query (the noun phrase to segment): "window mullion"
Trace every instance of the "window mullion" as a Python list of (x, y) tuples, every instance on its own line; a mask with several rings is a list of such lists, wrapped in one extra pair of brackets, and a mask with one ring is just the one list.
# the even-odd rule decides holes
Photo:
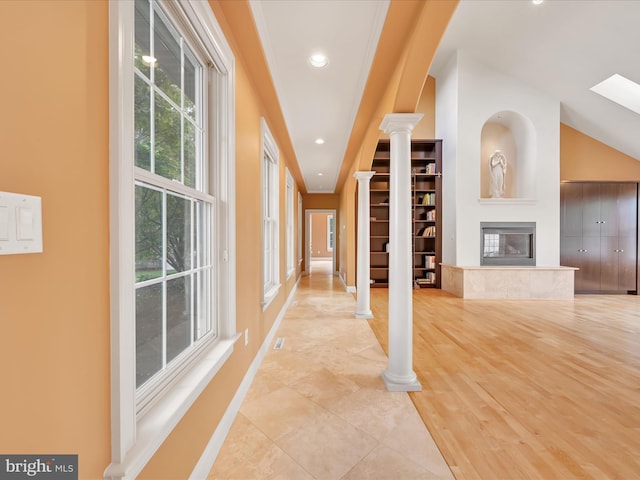
[(185, 185), (185, 158), (184, 154), (185, 148), (185, 139), (184, 132), (186, 117), (184, 105), (185, 89), (185, 62), (184, 43), (184, 39), (180, 37), (180, 87), (181, 85), (180, 105), (181, 123), (180, 121), (181, 130), (180, 134), (181, 150), (180, 148), (181, 156), (181, 182)]
[(195, 299), (196, 293), (194, 281), (196, 275), (193, 271), (200, 266), (196, 257), (198, 249), (198, 244), (194, 245), (194, 235), (197, 231), (197, 225), (194, 223), (198, 220), (195, 218), (196, 202), (192, 200), (190, 203), (190, 244), (189, 254), (191, 258), (191, 265), (190, 265), (192, 272), (189, 278), (190, 294), (189, 298), (190, 306), (190, 314), (189, 323), (190, 327), (189, 336), (189, 345), (193, 344), (194, 338), (194, 319), (196, 318), (195, 313)]
[(167, 274), (167, 253), (168, 249), (167, 244), (167, 192), (163, 189), (162, 198), (162, 270), (163, 274), (162, 289), (162, 353), (162, 369), (163, 371), (166, 365), (167, 345)]
[(186, 197), (193, 198), (210, 204), (213, 203), (215, 197), (204, 192), (198, 191), (190, 187), (184, 185), (179, 182), (172, 180), (166, 178), (139, 167), (134, 167), (134, 172), (136, 180), (170, 191)]
[[(155, 102), (155, 69), (152, 64), (150, 67), (149, 77), (151, 86), (150, 89), (150, 104), (149, 108), (150, 114), (150, 120), (149, 124), (150, 128), (150, 171), (155, 173)], [(155, 53), (155, 12), (153, 6), (150, 1), (150, 12), (149, 16), (150, 32), (150, 54), (152, 58), (156, 58)]]

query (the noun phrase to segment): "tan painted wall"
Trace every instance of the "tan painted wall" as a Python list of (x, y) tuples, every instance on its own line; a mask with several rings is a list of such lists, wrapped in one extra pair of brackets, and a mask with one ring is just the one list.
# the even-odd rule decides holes
[(423, 117), (412, 133), (412, 139), (435, 139), (435, 116), (436, 80), (433, 76), (428, 76), (423, 89), (416, 109), (416, 113), (423, 113)]
[[(336, 228), (335, 233), (336, 237), (334, 241), (336, 245), (340, 245), (342, 233), (342, 229), (338, 227), (340, 220), (340, 199), (338, 195), (332, 194), (303, 194), (303, 223), (306, 222), (306, 211), (312, 209), (319, 209), (336, 210), (336, 217), (335, 222)], [(303, 227), (303, 248), (309, 245), (307, 237), (306, 224)], [(339, 249), (335, 251), (336, 265), (339, 265), (341, 254)], [(302, 270), (304, 270), (304, 260), (303, 258)]]
[(0, 453), (79, 453), (79, 478), (101, 478), (110, 458), (109, 302), (108, 135), (108, 42), (107, 1), (4, 1), (0, 3), (0, 30), (6, 43), (0, 51), (0, 62), (5, 66), (0, 85), (3, 96), (0, 118), (0, 191), (42, 196), (44, 254), (0, 256), (0, 375), (3, 385), (0, 401)]
[(560, 125), (560, 177), (562, 181), (572, 180), (577, 181), (640, 181), (640, 161), (608, 146), (564, 124)]
[[(436, 87), (436, 80), (433, 76), (428, 76), (426, 81), (416, 108), (416, 113), (421, 113), (424, 115), (412, 132), (412, 139), (435, 139), (435, 109)], [(379, 138), (389, 138), (389, 136), (382, 131)]]
[[(0, 52), (1, 63), (11, 66), (11, 73), (2, 77), (3, 112), (0, 116), (0, 190), (42, 196), (44, 254), (0, 256), (0, 318), (4, 332), (0, 336), (1, 374), (5, 388), (0, 400), (0, 453), (79, 453), (79, 479), (99, 479), (110, 461), (109, 182), (108, 9), (107, 0), (37, 1), (3, 1), (0, 5), (0, 29), (16, 48), (3, 48)], [(237, 331), (250, 330), (249, 346), (238, 343), (232, 356), (147, 465), (139, 479), (187, 478), (210, 438), (262, 342), (297, 279), (300, 269), (290, 279), (285, 279), (285, 167), (289, 161), (286, 154), (281, 155), (281, 292), (264, 314), (261, 308), (261, 256), (260, 183), (260, 117), (278, 115), (263, 106), (237, 55), (236, 59), (237, 221)], [(273, 131), (278, 144), (282, 132)]]
[(315, 213), (311, 215), (312, 222), (312, 242), (311, 244), (312, 258), (325, 258), (333, 256), (333, 251), (328, 249), (327, 235), (328, 231), (327, 225), (329, 214), (325, 213)]

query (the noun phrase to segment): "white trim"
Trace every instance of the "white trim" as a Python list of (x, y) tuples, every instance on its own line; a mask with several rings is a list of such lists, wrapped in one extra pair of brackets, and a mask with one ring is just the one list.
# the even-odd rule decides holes
[[(332, 215), (328, 215), (327, 218), (327, 238), (326, 243), (327, 243), (326, 247), (327, 251), (333, 252), (333, 245), (335, 242), (335, 217)], [(334, 222), (334, 227), (332, 231), (330, 227), (332, 219)], [(331, 238), (333, 235), (333, 239)]]
[(289, 279), (295, 271), (295, 251), (294, 247), (295, 243), (294, 234), (294, 180), (287, 166), (285, 167), (286, 189), (285, 209), (286, 239), (286, 278)]
[[(261, 217), (262, 227), (261, 243), (262, 247), (262, 269), (261, 273), (262, 283), (262, 310), (266, 310), (278, 293), (281, 285), (280, 280), (280, 221), (279, 217), (280, 203), (280, 192), (279, 179), (280, 175), (279, 164), (279, 149), (264, 117), (260, 118), (261, 133), (261, 147), (260, 151), (261, 171), (261, 191), (262, 213)], [(265, 224), (267, 220), (267, 215), (270, 215), (271, 235), (272, 250), (266, 251), (266, 237)], [(270, 273), (269, 279), (265, 278), (268, 265)], [(274, 210), (268, 211), (269, 206)], [(270, 170), (272, 174), (268, 176)]]
[(175, 13), (180, 9), (214, 61), (225, 81), (216, 82), (218, 100), (217, 119), (220, 134), (213, 141), (222, 171), (212, 172), (217, 179), (226, 179), (214, 187), (217, 202), (221, 207), (216, 216), (218, 223), (214, 228), (218, 235), (217, 261), (219, 276), (214, 282), (218, 287), (219, 341), (203, 352), (149, 410), (136, 420), (135, 339), (134, 253), (131, 243), (135, 235), (133, 138), (134, 72), (133, 58), (134, 46), (134, 2), (109, 2), (110, 162), (110, 269), (111, 345), (111, 463), (103, 473), (106, 479), (129, 479), (135, 478), (232, 352), (234, 343), (240, 336), (236, 334), (235, 207), (235, 115), (234, 57), (208, 3), (192, 0), (185, 0), (179, 3), (160, 0), (162, 6)]
[(345, 281), (341, 272), (340, 273), (339, 271), (338, 276), (345, 289), (347, 293), (357, 293), (357, 291), (356, 286), (351, 286), (347, 285)]
[(303, 217), (303, 203), (302, 196), (300, 192), (298, 192), (298, 223), (297, 227), (298, 233), (298, 265), (302, 264), (303, 258), (303, 237), (302, 233)]
[(126, 454), (136, 442), (135, 413), (135, 371), (131, 366), (135, 361), (135, 330), (133, 322), (120, 320), (135, 317), (135, 305), (133, 296), (135, 259), (133, 249), (129, 246), (135, 230), (132, 209), (134, 204), (133, 143), (133, 116), (122, 118), (122, 112), (130, 110), (134, 100), (134, 70), (130, 52), (134, 49), (133, 28), (126, 28), (133, 23), (133, 3), (111, 2), (109, 6), (110, 37), (109, 68), (110, 110), (110, 265), (111, 347), (111, 439), (112, 465), (123, 462)]
[(135, 444), (127, 453), (124, 459), (118, 463), (112, 463), (104, 473), (105, 479), (133, 479), (141, 472), (144, 467), (181, 419), (233, 352), (234, 343), (242, 336), (239, 332), (234, 338), (216, 343), (208, 351), (204, 358), (185, 373), (178, 383), (161, 397), (137, 424)]
[[(311, 215), (315, 213), (328, 213), (333, 215), (334, 219), (334, 244), (336, 243), (337, 237), (336, 233), (337, 231), (337, 213), (335, 209), (305, 209), (306, 226), (305, 230), (306, 236), (306, 244), (304, 249), (305, 269), (304, 273), (308, 275), (310, 273), (311, 267), (310, 263), (311, 259), (310, 250), (312, 229), (311, 220)], [(336, 270), (336, 249), (334, 248), (332, 252), (332, 272), (335, 276)]]
[(209, 474), (245, 398), (270, 345), (291, 302), (299, 284), (301, 276), (299, 277), (291, 291), (288, 298), (261, 346), (250, 366), (226, 411), (209, 441), (189, 478), (191, 480), (200, 480), (206, 478)]

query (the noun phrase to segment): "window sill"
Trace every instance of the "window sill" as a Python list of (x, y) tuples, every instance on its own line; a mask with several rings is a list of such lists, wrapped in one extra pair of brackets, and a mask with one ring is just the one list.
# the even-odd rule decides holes
[(221, 340), (213, 345), (201, 358), (193, 364), (180, 380), (164, 393), (160, 399), (136, 422), (136, 442), (128, 452), (123, 462), (110, 464), (103, 476), (110, 480), (135, 478), (141, 471), (154, 454), (212, 379), (232, 353), (235, 342), (241, 337), (240, 332), (229, 339)]
[(281, 285), (279, 284), (278, 284), (269, 289), (267, 292), (265, 292), (262, 304), (262, 310), (264, 311), (268, 308), (270, 304), (274, 299), (277, 295), (279, 291)]

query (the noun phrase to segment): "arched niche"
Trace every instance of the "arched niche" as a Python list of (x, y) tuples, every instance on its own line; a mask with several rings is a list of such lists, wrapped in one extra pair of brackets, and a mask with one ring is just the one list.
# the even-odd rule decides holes
[[(535, 199), (536, 176), (535, 147), (535, 130), (531, 121), (519, 113), (511, 111), (500, 111), (491, 116), (483, 125), (481, 134), (480, 177), (481, 186), (480, 190), (481, 198), (508, 198)], [(497, 153), (494, 163), (498, 163), (501, 155), (506, 162), (503, 181), (504, 186), (502, 195), (494, 193), (501, 188), (491, 188), (492, 180), (492, 156)], [(500, 182), (500, 174), (494, 170), (496, 182)]]

